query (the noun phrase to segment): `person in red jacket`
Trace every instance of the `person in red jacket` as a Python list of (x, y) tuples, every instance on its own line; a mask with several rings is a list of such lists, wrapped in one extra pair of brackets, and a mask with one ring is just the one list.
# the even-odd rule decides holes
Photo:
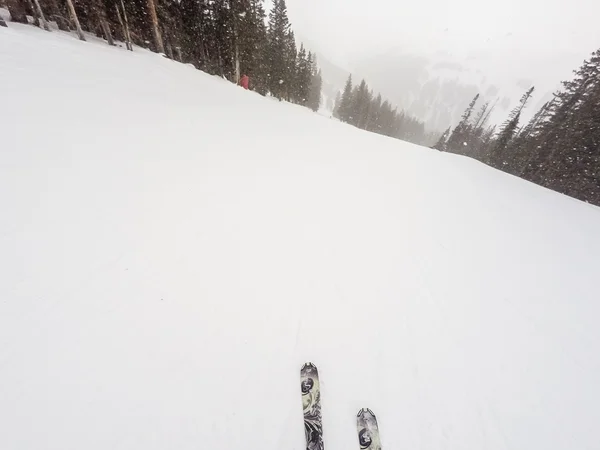
[(239, 85), (240, 84), (244, 89), (248, 90), (249, 88), (249, 78), (248, 76), (244, 74), (240, 79)]

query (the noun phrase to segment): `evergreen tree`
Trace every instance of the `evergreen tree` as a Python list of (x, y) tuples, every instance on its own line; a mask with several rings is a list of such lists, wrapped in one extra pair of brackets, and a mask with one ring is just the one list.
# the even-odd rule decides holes
[(507, 163), (503, 157), (504, 151), (513, 137), (517, 129), (520, 116), (520, 111), (515, 116), (506, 123), (501, 130), (496, 140), (492, 156), (491, 163), (496, 167), (500, 168)]
[(469, 139), (469, 134), (471, 127), (469, 121), (480, 95), (476, 94), (463, 114), (459, 123), (455, 128), (449, 138), (446, 145), (447, 151), (449, 151), (462, 154), (465, 150), (464, 147)]
[(304, 46), (302, 44), (299, 53), (298, 51), (297, 64), (297, 78), (294, 84), (295, 88), (295, 94), (296, 102), (302, 105), (307, 105), (309, 98), (312, 80), (312, 54), (309, 52), (307, 56)]
[(446, 149), (446, 145), (450, 132), (450, 128), (449, 126), (443, 134), (442, 134), (437, 142), (432, 148), (441, 151), (445, 151)]
[(272, 8), (269, 15), (267, 59), (269, 68), (268, 83), (269, 90), (273, 96), (281, 100), (285, 97), (287, 86), (284, 86), (285, 82), (289, 80), (289, 63), (291, 50), (290, 39), (290, 27), (285, 0), (274, 0)]
[(364, 128), (367, 118), (369, 108), (369, 104), (371, 100), (369, 97), (369, 91), (365, 80), (363, 79), (358, 87), (354, 90), (353, 97), (351, 119), (352, 124), (360, 128)]
[(547, 116), (548, 111), (552, 104), (552, 102), (546, 102), (515, 138), (513, 143), (514, 153), (513, 158), (508, 168), (509, 172), (519, 176), (521, 176), (528, 165), (534, 153), (528, 147), (528, 141), (538, 134), (540, 123), (544, 121)]
[(298, 101), (294, 97), (294, 93), (297, 89), (296, 85), (298, 76), (297, 71), (297, 50), (294, 33), (290, 30), (286, 36), (285, 53), (284, 80), (283, 88), (285, 93), (284, 98), (289, 101)]
[(372, 100), (370, 110), (371, 108), (371, 118), (369, 126), (369, 131), (380, 132), (381, 122), (381, 118), (382, 98), (380, 93)]
[(508, 118), (503, 124), (493, 148), (491, 157), (490, 164), (496, 167), (506, 169), (509, 165), (508, 160), (511, 160), (510, 151), (512, 149), (509, 145), (517, 130), (521, 113), (525, 107), (534, 90), (534, 87), (532, 87), (524, 93), (520, 100), (518, 105), (511, 111)]
[(307, 106), (314, 111), (318, 111), (321, 105), (322, 78), (321, 70), (317, 68), (316, 63), (316, 58), (313, 58), (312, 64), (311, 77), (311, 83), (308, 102), (307, 101)]
[(353, 86), (351, 73), (347, 80), (342, 94), (337, 93), (339, 98), (335, 101), (334, 116), (343, 121), (363, 129), (391, 137), (405, 140), (430, 147), (435, 141), (437, 133), (426, 131), (424, 123), (399, 111), (379, 94), (375, 96), (364, 79), (358, 86)]
[(263, 4), (263, 0), (250, 0), (250, 8), (248, 29), (243, 38), (244, 45), (242, 52), (242, 71), (250, 76), (255, 90), (264, 95), (266, 94), (268, 88), (267, 83), (269, 70), (267, 58), (268, 45), (267, 30), (265, 23), (266, 15)]
[(181, 0), (180, 4), (183, 35), (181, 41), (185, 61), (194, 64), (197, 68), (207, 70), (207, 62), (206, 46), (208, 22), (209, 19), (208, 14), (205, 14), (202, 1), (197, 0)]
[(487, 111), (489, 107), (489, 101), (488, 101), (484, 103), (475, 117), (473, 124), (473, 129), (476, 130), (481, 128), (486, 125), (485, 124)]
[[(575, 79), (564, 84), (565, 90), (557, 95), (554, 110), (540, 133), (540, 138), (533, 141), (533, 145), (539, 148), (539, 154), (535, 162), (539, 164), (531, 179), (553, 189), (600, 205), (600, 162), (599, 158), (600, 130), (598, 107), (600, 103), (600, 50), (593, 53), (590, 60), (586, 60), (576, 73)], [(540, 147), (546, 145), (545, 149)]]
[(336, 94), (336, 97), (334, 103), (333, 113), (333, 117), (337, 118), (338, 120), (340, 117), (340, 112), (341, 94), (339, 90)]
[(351, 114), (352, 102), (353, 85), (352, 80), (352, 75), (350, 74), (345, 85), (344, 90), (342, 94), (339, 109), (339, 119), (345, 122), (349, 122)]

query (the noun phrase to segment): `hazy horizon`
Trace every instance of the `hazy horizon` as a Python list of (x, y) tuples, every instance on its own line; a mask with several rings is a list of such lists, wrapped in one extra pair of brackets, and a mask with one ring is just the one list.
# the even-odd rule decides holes
[[(497, 64), (523, 78), (536, 77), (536, 67), (540, 59), (551, 60), (554, 67), (544, 67), (544, 71), (551, 70), (547, 75), (559, 81), (570, 74), (592, 52), (600, 47), (600, 28), (596, 25), (600, 4), (591, 0), (575, 0), (568, 2), (568, 10), (560, 0), (509, 0), (493, 6), (472, 0), (457, 0), (450, 3), (437, 0), (425, 0), (409, 4), (388, 0), (371, 0), (367, 8), (360, 0), (286, 0), (293, 30), (332, 62), (351, 70), (356, 62), (371, 56), (388, 52), (396, 49), (428, 57), (443, 52), (457, 58), (467, 58), (482, 54), (497, 54), (502, 60)], [(272, 2), (267, 0), (267, 8)]]
[[(520, 96), (525, 85), (537, 87), (531, 106), (523, 116), (526, 120), (560, 85), (561, 81), (570, 79), (573, 71), (600, 46), (600, 28), (595, 23), (600, 12), (600, 4), (587, 0), (573, 0), (565, 7), (565, 1), (507, 0), (499, 4), (483, 4), (474, 0), (459, 0), (449, 3), (438, 0), (426, 0), (408, 4), (390, 0), (371, 0), (366, 8), (360, 0), (286, 0), (290, 21), (297, 38), (305, 42), (310, 49), (319, 53), (327, 60), (359, 77), (366, 77), (376, 91), (387, 92), (391, 100), (403, 109), (411, 110), (411, 99), (418, 95), (415, 86), (410, 93), (404, 92), (396, 80), (411, 77), (411, 68), (404, 65), (406, 57), (415, 56), (427, 59), (433, 65), (440, 62), (461, 65), (455, 72), (445, 74), (458, 83), (472, 86), (483, 94), (491, 86), (499, 89), (500, 96), (506, 99), (502, 108), (496, 111), (499, 120)], [(472, 96), (466, 88), (464, 97), (445, 107), (455, 109), (448, 116), (450, 124), (455, 121)], [(430, 70), (422, 83), (441, 75)], [(343, 84), (337, 79), (332, 81), (339, 90)], [(412, 110), (421, 119), (427, 121), (427, 117)], [(267, 9), (271, 7), (271, 0), (266, 0)], [(443, 125), (429, 123), (437, 128)]]

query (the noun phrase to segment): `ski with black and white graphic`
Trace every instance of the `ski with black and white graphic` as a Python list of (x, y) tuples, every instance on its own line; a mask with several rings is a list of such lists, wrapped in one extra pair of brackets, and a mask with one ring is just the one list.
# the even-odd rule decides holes
[(376, 415), (369, 409), (362, 408), (357, 415), (357, 427), (359, 443), (361, 450), (380, 450), (382, 449)]
[(309, 362), (302, 366), (300, 373), (301, 377), (301, 387), (305, 434), (306, 440), (306, 450), (324, 450), (322, 427), (322, 422), (320, 396), (320, 385), (318, 372), (316, 366)]

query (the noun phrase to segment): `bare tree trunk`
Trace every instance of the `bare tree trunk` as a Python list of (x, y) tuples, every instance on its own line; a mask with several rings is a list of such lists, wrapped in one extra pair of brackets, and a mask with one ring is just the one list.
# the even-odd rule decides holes
[(66, 0), (68, 5), (71, 16), (72, 19), (75, 25), (76, 30), (80, 40), (85, 41), (86, 41), (85, 37), (81, 28), (72, 0)]
[(125, 24), (125, 28), (128, 44), (129, 42), (129, 50), (133, 52), (133, 45), (130, 32), (129, 29), (128, 18), (127, 14), (123, 0), (121, 0), (121, 4), (123, 12), (123, 16)]
[(11, 21), (21, 23), (27, 24), (28, 22), (25, 7), (21, 0), (7, 0), (7, 6), (11, 16)]
[(234, 8), (233, 17), (233, 41), (234, 48), (233, 75), (234, 79), (233, 81), (236, 85), (239, 84), (241, 75), (240, 72), (239, 49), (238, 39), (237, 24), (237, 13)]
[(155, 4), (154, 0), (147, 0), (147, 4), (152, 24), (152, 28), (155, 42), (156, 50), (159, 53), (165, 53), (165, 51), (160, 31), (158, 21)]
[(115, 45), (109, 24), (105, 18), (101, 18), (100, 21), (101, 26), (106, 39), (107, 40), (109, 45), (113, 46)]
[(40, 5), (39, 0), (33, 0), (35, 5), (35, 9), (39, 17), (43, 27), (46, 31), (50, 31), (50, 29), (47, 21), (46, 20), (43, 12)]
[(108, 23), (106, 11), (104, 1), (100, 0), (94, 0), (91, 5), (92, 13), (92, 17), (96, 22), (95, 27), (97, 31), (98, 25), (101, 30), (101, 34), (97, 34), (105, 39), (106, 39), (109, 45), (113, 46), (115, 45), (109, 23)]
[(237, 45), (237, 40), (236, 38), (235, 51), (235, 73), (234, 71), (235, 81), (234, 79), (235, 84), (239, 84), (241, 76), (240, 69), (239, 48), (238, 43)]
[(39, 16), (37, 12), (33, 3), (33, 0), (26, 0), (27, 4), (28, 10), (27, 12), (31, 12), (32, 15), (34, 19), (34, 25), (38, 27), (41, 27)]
[(176, 46), (175, 48), (176, 56), (177, 54), (177, 59), (179, 62), (183, 62), (182, 54), (180, 46)]
[(169, 59), (174, 59), (173, 54), (173, 52), (170, 40), (167, 36), (165, 39), (165, 44), (166, 54)]
[(123, 38), (125, 42), (127, 50), (132, 50), (132, 47), (130, 42), (128, 28), (125, 24), (122, 17), (119, 6), (115, 4), (116, 11), (117, 13), (117, 17), (122, 30)]

